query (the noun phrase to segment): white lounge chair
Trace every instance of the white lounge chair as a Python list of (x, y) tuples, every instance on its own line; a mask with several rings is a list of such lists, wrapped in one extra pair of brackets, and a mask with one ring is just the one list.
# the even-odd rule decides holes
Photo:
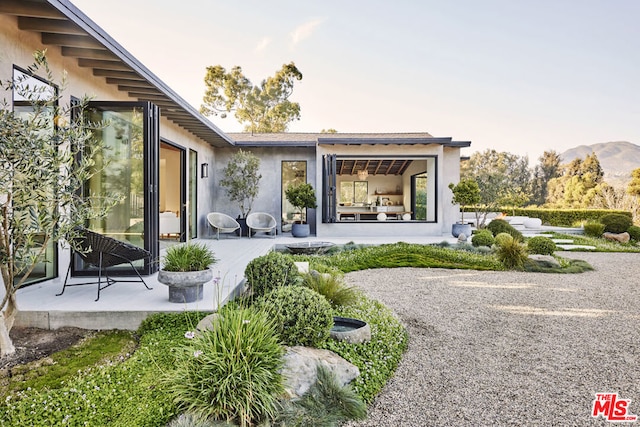
[(249, 237), (251, 237), (252, 231), (262, 231), (271, 234), (274, 239), (276, 234), (277, 223), (274, 217), (267, 213), (257, 212), (255, 213), (251, 213), (247, 216), (246, 221), (249, 231)]
[(229, 216), (225, 214), (216, 212), (211, 213), (207, 214), (207, 219), (211, 227), (215, 229), (217, 233), (217, 239), (219, 240), (220, 233), (232, 233), (239, 229), (240, 237), (242, 236), (242, 232), (241, 228), (239, 224), (236, 220)]

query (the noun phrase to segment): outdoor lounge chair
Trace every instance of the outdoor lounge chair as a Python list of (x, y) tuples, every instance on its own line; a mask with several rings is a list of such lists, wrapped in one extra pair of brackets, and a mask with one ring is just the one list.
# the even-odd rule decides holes
[[(78, 243), (84, 253), (76, 252), (85, 262), (98, 268), (98, 281), (85, 282), (79, 283), (67, 283), (73, 261), (70, 262), (63, 287), (62, 291), (55, 296), (59, 296), (63, 294), (67, 286), (74, 286), (83, 285), (96, 284), (98, 285), (96, 302), (100, 297), (100, 291), (108, 287), (117, 282), (142, 282), (148, 290), (152, 289), (146, 283), (138, 271), (131, 262), (151, 257), (151, 253), (143, 248), (94, 232), (81, 227)], [(128, 263), (139, 278), (137, 279), (115, 279), (108, 276), (107, 268), (126, 263)], [(104, 273), (105, 281), (103, 281), (103, 274)]]
[(271, 234), (273, 238), (275, 238), (277, 225), (276, 221), (274, 217), (267, 213), (258, 212), (256, 213), (252, 213), (248, 215), (246, 220), (249, 231), (249, 237), (251, 237), (252, 231), (260, 231), (265, 232)]
[(239, 224), (236, 220), (229, 216), (225, 214), (216, 212), (212, 212), (207, 215), (207, 219), (211, 227), (215, 229), (217, 233), (217, 239), (219, 240), (220, 233), (232, 233), (238, 230), (241, 238), (242, 232), (241, 228)]

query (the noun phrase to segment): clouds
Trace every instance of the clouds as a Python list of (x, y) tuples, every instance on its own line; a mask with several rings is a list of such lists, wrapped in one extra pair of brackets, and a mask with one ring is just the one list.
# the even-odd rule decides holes
[(290, 36), (292, 47), (296, 47), (299, 43), (306, 39), (310, 37), (324, 21), (324, 18), (319, 18), (309, 21), (305, 22), (294, 29), (290, 34)]
[[(289, 47), (292, 51), (294, 49), (305, 40), (309, 39), (318, 29), (326, 19), (324, 18), (317, 18), (306, 21), (294, 28), (287, 36), (289, 43)], [(284, 36), (282, 33), (279, 37), (265, 36), (261, 38), (254, 48), (254, 52), (259, 53), (265, 53), (271, 46), (284, 44)]]

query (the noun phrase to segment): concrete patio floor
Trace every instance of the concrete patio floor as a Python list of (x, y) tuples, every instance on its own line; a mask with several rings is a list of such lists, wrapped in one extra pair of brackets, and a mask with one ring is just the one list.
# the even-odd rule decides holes
[[(218, 261), (212, 268), (219, 279), (219, 284), (215, 285), (211, 282), (204, 285), (203, 300), (192, 303), (182, 304), (168, 302), (168, 288), (157, 281), (157, 274), (144, 277), (146, 283), (154, 289), (148, 290), (140, 283), (117, 283), (101, 292), (99, 301), (94, 301), (97, 293), (97, 285), (67, 287), (63, 295), (55, 296), (61, 291), (64, 279), (64, 271), (57, 279), (25, 287), (17, 292), (18, 306), (20, 310), (16, 322), (16, 326), (29, 326), (47, 329), (54, 329), (66, 326), (72, 326), (90, 329), (136, 329), (142, 321), (151, 313), (189, 310), (194, 311), (214, 311), (242, 291), (244, 284), (244, 271), (250, 260), (267, 253), (277, 245), (306, 242), (323, 241), (342, 244), (352, 241), (361, 244), (379, 244), (400, 242), (427, 244), (438, 243), (445, 240), (452, 243), (456, 241), (450, 234), (430, 237), (366, 238), (359, 237), (327, 238), (320, 238), (313, 236), (306, 238), (294, 238), (288, 233), (274, 239), (263, 235), (247, 238), (224, 237), (219, 240), (211, 239), (196, 239), (212, 248)], [(85, 281), (87, 278), (74, 278), (71, 283)]]

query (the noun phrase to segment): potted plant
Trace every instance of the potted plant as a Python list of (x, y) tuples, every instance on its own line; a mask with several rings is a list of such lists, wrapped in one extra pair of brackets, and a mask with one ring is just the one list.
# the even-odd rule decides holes
[(186, 303), (202, 300), (203, 296), (203, 285), (213, 279), (213, 271), (210, 267), (217, 262), (213, 252), (205, 244), (189, 243), (169, 247), (163, 259), (163, 265), (158, 274), (158, 281), (168, 286), (169, 290), (169, 302)]
[(295, 237), (305, 237), (309, 236), (310, 232), (309, 226), (306, 222), (306, 209), (312, 208), (316, 208), (316, 197), (313, 187), (307, 183), (303, 183), (295, 186), (288, 187), (285, 192), (285, 196), (292, 206), (298, 210), (300, 215), (300, 222), (295, 222), (292, 226), (292, 235)]
[(250, 213), (254, 199), (258, 196), (259, 182), (262, 176), (259, 172), (260, 164), (260, 159), (250, 152), (240, 149), (233, 155), (231, 159), (225, 167), (223, 171), (224, 178), (220, 181), (220, 185), (226, 189), (229, 199), (233, 202), (237, 203), (240, 211), (237, 220), (241, 227), (242, 235), (248, 235), (248, 228), (246, 224), (246, 217)]
[(452, 225), (452, 235), (457, 238), (461, 233), (468, 237), (472, 234), (471, 225), (464, 223), (464, 213), (467, 205), (475, 205), (480, 202), (480, 190), (477, 182), (473, 179), (463, 179), (457, 184), (450, 183), (448, 187), (453, 193), (452, 204), (459, 204), (461, 212), (461, 221), (457, 222)]

